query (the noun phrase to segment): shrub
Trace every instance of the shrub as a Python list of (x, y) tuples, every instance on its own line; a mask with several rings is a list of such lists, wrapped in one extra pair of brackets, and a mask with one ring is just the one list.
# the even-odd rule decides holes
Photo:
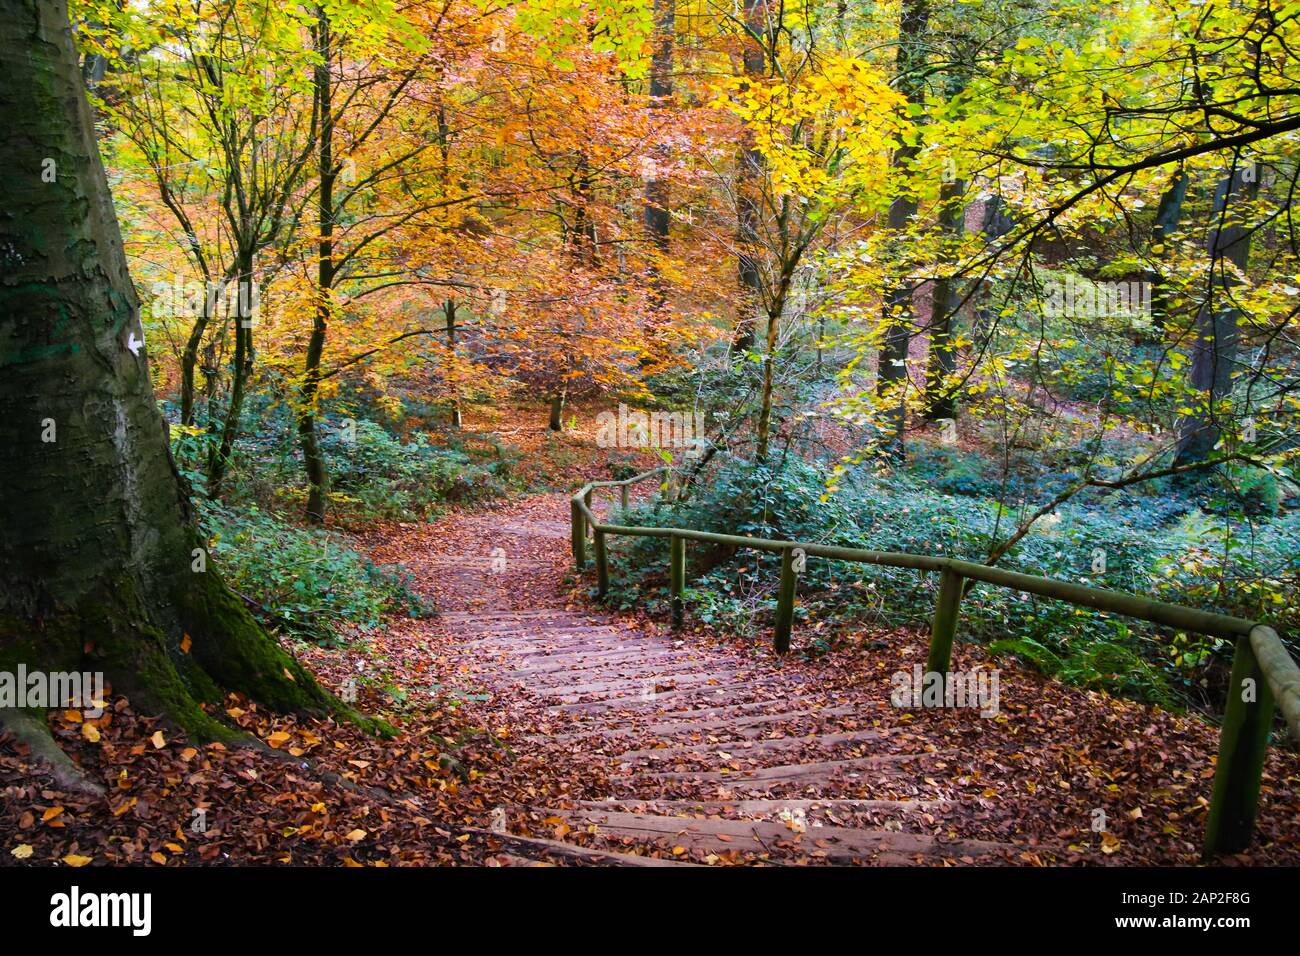
[[(1300, 517), (1284, 517), (1250, 529), (1189, 508), (1187, 500), (1167, 495), (1130, 496), (1095, 493), (1077, 497), (1037, 524), (998, 565), (1021, 572), (1154, 596), (1170, 602), (1213, 609), (1294, 627), (1296, 612), (1286, 595), (1297, 593)], [(992, 541), (1010, 533), (1021, 515), (988, 498), (942, 493), (922, 479), (899, 471), (881, 475), (862, 472), (839, 480), (839, 491), (823, 502), (829, 470), (794, 459), (782, 467), (729, 462), (687, 504), (643, 506), (623, 523), (679, 527), (776, 539), (984, 560)], [(1060, 679), (1166, 704), (1203, 698), (1209, 669), (1223, 667), (1231, 647), (995, 586), (979, 585), (963, 601), (961, 636), (991, 642), (995, 650), (1014, 653)], [(810, 558), (800, 582), (800, 611), (807, 616), (871, 617), (892, 625), (924, 626), (933, 612), (938, 577), (907, 570)], [(691, 545), (686, 602), (694, 618), (746, 634), (769, 627), (780, 559), (775, 555)], [(612, 539), (611, 600), (627, 607), (642, 601), (656, 607), (665, 600), (667, 545), (663, 538)]]
[(297, 528), (255, 506), (237, 510), (209, 502), (200, 502), (201, 527), (210, 540), (210, 555), (234, 590), (253, 602), (253, 612), (267, 625), (305, 639), (326, 643), (340, 639), (350, 629), (378, 627), (385, 612), (404, 612), (416, 617), (430, 610), (427, 605), (411, 588), (408, 574), (399, 567), (377, 565), (346, 546), (341, 537), (328, 531)]
[(368, 420), (350, 421), (336, 419), (323, 423), (321, 444), (329, 462), (331, 499), (356, 519), (424, 519), (438, 512), (445, 503), (465, 501), (501, 492), (503, 484), (498, 475), (507, 468), (507, 458), (491, 463), (476, 463), (466, 451), (432, 445), (423, 433), (406, 442), (399, 441), (379, 425)]

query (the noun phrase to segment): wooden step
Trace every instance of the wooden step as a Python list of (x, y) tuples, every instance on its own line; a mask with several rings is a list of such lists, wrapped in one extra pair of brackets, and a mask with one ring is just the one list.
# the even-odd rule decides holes
[(802, 832), (796, 832), (795, 824), (777, 821), (745, 821), (642, 814), (614, 811), (587, 810), (581, 811), (547, 811), (566, 818), (575, 829), (596, 825), (603, 838), (629, 838), (669, 849), (676, 845), (703, 852), (738, 850), (745, 852), (812, 856), (835, 862), (868, 862), (885, 863), (914, 862), (916, 857), (974, 860), (989, 853), (1014, 851), (1010, 844), (983, 840), (948, 838), (925, 833), (810, 825)]

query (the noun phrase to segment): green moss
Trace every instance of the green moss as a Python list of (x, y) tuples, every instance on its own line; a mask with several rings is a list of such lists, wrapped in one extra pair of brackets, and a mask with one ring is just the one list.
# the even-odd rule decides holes
[(351, 709), (319, 685), (311, 674), (280, 647), (262, 628), (239, 599), (224, 583), (216, 570), (210, 566), (205, 572), (193, 573), (177, 599), (182, 623), (192, 640), (191, 653), (202, 670), (224, 688), (241, 693), (277, 711), (306, 713), (321, 716), (331, 712), (372, 734), (392, 737), (398, 731), (382, 720), (367, 717)]
[[(205, 710), (203, 704), (220, 706), (227, 691), (238, 692), (276, 711), (323, 715), (334, 713), (373, 734), (390, 736), (398, 732), (388, 723), (360, 715), (330, 694), (258, 624), (213, 568), (201, 573), (186, 572), (173, 580), (170, 607), (153, 613), (140, 596), (137, 581), (126, 571), (104, 582), (74, 609), (61, 609), (34, 622), (14, 615), (0, 616), (0, 670), (16, 670), (18, 665), (51, 671), (102, 670), (113, 689), (131, 699), (137, 710), (159, 712), (195, 739), (234, 742), (248, 738)], [(158, 623), (170, 611), (176, 620)], [(182, 648), (185, 634), (191, 641)]]
[(252, 617), (239, 599), (227, 588), (216, 570), (210, 567), (206, 571), (189, 575), (178, 590), (176, 604), (181, 623), (192, 642), (190, 652), (199, 666), (221, 687), (241, 693), (276, 710), (322, 714), (334, 709), (336, 701), (315, 682), (314, 678), (270, 637)]
[(0, 671), (14, 672), (20, 663), (31, 669), (37, 667), (50, 670), (77, 670), (83, 655), (82, 632), (77, 615), (64, 611), (55, 614), (45, 617), (37, 623), (10, 615), (0, 615)]

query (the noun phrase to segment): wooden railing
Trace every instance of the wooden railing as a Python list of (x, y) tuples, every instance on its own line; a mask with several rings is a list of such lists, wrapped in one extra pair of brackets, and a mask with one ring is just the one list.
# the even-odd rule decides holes
[(675, 528), (625, 526), (599, 521), (591, 507), (596, 489), (619, 488), (622, 512), (628, 512), (630, 486), (659, 475), (671, 498), (674, 478), (671, 468), (658, 468), (622, 481), (596, 481), (587, 484), (571, 498), (572, 548), (576, 568), (586, 568), (586, 537), (591, 534), (600, 595), (609, 588), (608, 535), (669, 538), (670, 603), (675, 627), (682, 623), (687, 540), (781, 554), (781, 566), (773, 644), (778, 654), (789, 651), (799, 564), (809, 556), (940, 573), (940, 586), (931, 626), (927, 672), (947, 674), (966, 581), (978, 581), (1138, 619), (1171, 628), (1234, 641), (1235, 650), (1221, 733), (1215, 780), (1203, 846), (1206, 856), (1238, 852), (1249, 846), (1257, 812), (1263, 764), (1268, 745), (1275, 707), (1281, 710), (1293, 741), (1300, 742), (1300, 671), (1274, 629), (1249, 620), (1161, 602), (1125, 592), (1102, 589), (949, 558), (764, 539)]

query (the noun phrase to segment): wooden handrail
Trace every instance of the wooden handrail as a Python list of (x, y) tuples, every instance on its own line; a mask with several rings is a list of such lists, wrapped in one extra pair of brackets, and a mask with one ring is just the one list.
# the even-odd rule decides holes
[(609, 579), (606, 535), (670, 538), (670, 589), (675, 627), (682, 622), (682, 597), (685, 585), (685, 541), (694, 541), (782, 554), (774, 644), (779, 654), (788, 651), (800, 562), (810, 556), (941, 573), (941, 588), (932, 622), (927, 671), (947, 675), (966, 580), (974, 580), (1122, 615), (1168, 627), (1235, 641), (1235, 648), (1204, 846), (1206, 856), (1241, 851), (1249, 845), (1256, 815), (1263, 766), (1275, 707), (1281, 711), (1293, 741), (1300, 742), (1300, 669), (1273, 628), (1249, 620), (1163, 602), (1122, 591), (1098, 588), (950, 558), (766, 539), (677, 528), (629, 526), (601, 522), (590, 506), (595, 489), (619, 487), (624, 512), (628, 506), (628, 487), (667, 471), (670, 485), (672, 468), (663, 466), (625, 480), (588, 482), (571, 497), (573, 557), (579, 571), (586, 567), (586, 532), (592, 533), (600, 596), (607, 594)]

